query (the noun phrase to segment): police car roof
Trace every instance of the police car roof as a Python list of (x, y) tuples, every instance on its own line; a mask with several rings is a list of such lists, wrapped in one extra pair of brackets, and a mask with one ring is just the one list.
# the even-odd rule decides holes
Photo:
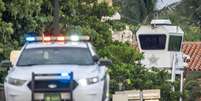
[(87, 48), (88, 47), (87, 42), (73, 42), (59, 43), (58, 42), (52, 43), (37, 42), (32, 42), (34, 43), (30, 43), (26, 44), (26, 45), (25, 49), (38, 48), (42, 48), (46, 47), (44, 48), (51, 47), (72, 47), (83, 48)]

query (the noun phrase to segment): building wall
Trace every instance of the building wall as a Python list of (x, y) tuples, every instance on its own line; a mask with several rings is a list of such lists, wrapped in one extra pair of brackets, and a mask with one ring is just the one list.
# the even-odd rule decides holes
[(98, 0), (98, 3), (104, 2), (108, 3), (109, 6), (112, 6), (112, 0)]
[(135, 44), (136, 43), (136, 39), (135, 36), (131, 30), (127, 29), (126, 30), (120, 31), (112, 31), (112, 40), (114, 41), (125, 42), (129, 42), (131, 44)]

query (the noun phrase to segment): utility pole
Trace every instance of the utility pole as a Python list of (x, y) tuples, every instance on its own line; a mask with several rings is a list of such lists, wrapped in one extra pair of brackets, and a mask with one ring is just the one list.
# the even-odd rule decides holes
[[(184, 73), (183, 70), (180, 74), (180, 93), (183, 94), (183, 89), (184, 83), (183, 78), (184, 80)], [(179, 101), (183, 101), (183, 97), (181, 95)]]
[[(173, 61), (172, 66), (171, 79), (172, 83), (174, 83), (175, 82), (176, 74), (175, 75), (176, 69), (176, 63), (177, 59), (176, 61), (177, 57), (177, 55), (176, 57), (177, 53), (173, 52)], [(175, 91), (175, 88), (173, 84), (172, 87), (172, 91)]]
[(58, 34), (59, 32), (59, 27), (60, 29), (59, 24), (59, 18), (60, 20), (59, 11), (60, 5), (59, 4), (59, 0), (53, 0), (52, 3), (54, 8), (53, 9), (53, 14), (54, 18), (53, 19), (52, 30), (53, 28), (52, 33), (54, 34)]

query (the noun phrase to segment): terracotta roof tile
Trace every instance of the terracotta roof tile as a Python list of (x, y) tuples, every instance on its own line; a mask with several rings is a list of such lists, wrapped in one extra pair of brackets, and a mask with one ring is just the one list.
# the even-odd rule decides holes
[(187, 70), (192, 71), (201, 71), (201, 42), (184, 42), (182, 46), (182, 50), (185, 54), (190, 56), (190, 62), (188, 63), (189, 67), (188, 66)]

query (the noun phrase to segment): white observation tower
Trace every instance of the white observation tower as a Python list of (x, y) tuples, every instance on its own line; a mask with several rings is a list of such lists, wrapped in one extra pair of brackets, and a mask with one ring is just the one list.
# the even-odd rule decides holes
[[(187, 63), (185, 62), (189, 57), (182, 53), (181, 50), (184, 34), (183, 30), (178, 26), (173, 26), (170, 20), (160, 19), (154, 19), (156, 20), (152, 20), (150, 25), (142, 25), (139, 29), (136, 34), (138, 45), (141, 53), (143, 53), (144, 57), (140, 62), (143, 65), (147, 68), (155, 67), (156, 68), (162, 69), (166, 69), (172, 73), (172, 77), (171, 79), (173, 83), (175, 80), (175, 75), (178, 74), (180, 75), (181, 79), (180, 91), (182, 94), (183, 90), (183, 75), (184, 67), (187, 66)], [(180, 98), (180, 101), (182, 101), (182, 98)], [(175, 89), (173, 86), (173, 90)]]

